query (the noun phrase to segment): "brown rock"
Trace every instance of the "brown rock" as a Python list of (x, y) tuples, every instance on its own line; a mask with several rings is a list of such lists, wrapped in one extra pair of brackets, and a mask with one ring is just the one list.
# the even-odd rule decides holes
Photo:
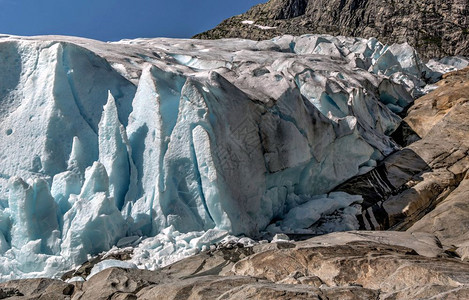
[(284, 300), (289, 299), (345, 299), (349, 300), (370, 299), (378, 299), (379, 293), (380, 292), (355, 286), (349, 287), (320, 288), (322, 289), (298, 285), (285, 285), (264, 283), (253, 285), (251, 284), (242, 286), (236, 289), (231, 290), (222, 295), (219, 299), (280, 299)]
[(408, 232), (386, 231), (350, 231), (346, 232), (337, 232), (312, 238), (304, 241), (296, 242), (297, 247), (330, 247), (343, 245), (360, 242), (361, 243), (380, 244), (384, 245), (397, 246), (408, 248), (423, 256), (430, 257), (440, 257), (444, 252), (440, 242), (433, 234), (418, 232), (412, 233)]
[(409, 109), (405, 120), (412, 129), (421, 137), (425, 137), (432, 128), (439, 122), (456, 106), (468, 101), (469, 99), (467, 92), (469, 88), (469, 68), (467, 68), (462, 70), (445, 74), (440, 82), (436, 83), (439, 87), (438, 89), (416, 100), (410, 109)]
[[(426, 232), (431, 233), (437, 236), (444, 246), (449, 248), (454, 247), (468, 247), (469, 233), (469, 173), (457, 188), (442, 202), (432, 211), (426, 215), (412, 226), (408, 231), (411, 232)], [(468, 253), (464, 253), (465, 258)]]
[(224, 248), (213, 251), (204, 252), (198, 255), (196, 255), (175, 263), (162, 269), (162, 273), (166, 276), (178, 278), (199, 276), (206, 275), (225, 275), (230, 271), (234, 263), (254, 253), (261, 251), (256, 248), (250, 247), (243, 248), (236, 247), (229, 249)]
[(274, 243), (247, 248), (218, 249), (199, 254), (157, 271), (111, 268), (98, 273), (85, 282), (75, 283), (75, 287), (61, 281), (47, 279), (19, 280), (0, 284), (0, 296), (15, 299), (114, 299), (126, 300), (141, 299), (406, 299), (446, 298), (464, 299), (469, 289), (469, 264), (456, 259), (440, 258), (443, 251), (435, 237), (427, 233), (393, 232), (347, 232), (320, 236), (300, 242)]
[(421, 286), (409, 288), (396, 293), (387, 294), (383, 294), (382, 297), (383, 300), (406, 299), (455, 299), (462, 300), (469, 299), (469, 286), (464, 286), (448, 289), (448, 287), (439, 285), (424, 285), (426, 286)]
[(256, 279), (248, 277), (227, 277), (209, 276), (191, 278), (184, 280), (176, 280), (169, 283), (151, 286), (142, 290), (138, 293), (138, 299), (166, 299), (170, 300), (183, 299), (214, 299), (231, 289), (251, 283), (255, 283)]
[(431, 284), (444, 286), (448, 289), (469, 283), (469, 264), (463, 263), (450, 259), (430, 258), (417, 255), (413, 250), (405, 247), (368, 242), (352, 242), (345, 245), (338, 245), (318, 247), (303, 247), (299, 245), (296, 249), (272, 250), (255, 254), (235, 264), (232, 271), (237, 275), (249, 276), (276, 282), (288, 277), (293, 271), (298, 271), (308, 276), (317, 276), (330, 287), (353, 285), (360, 285), (367, 289), (380, 290), (387, 293), (401, 290), (413, 287)]
[[(469, 215), (463, 209), (456, 212), (453, 207), (462, 206), (467, 196), (468, 188), (462, 181), (469, 168), (469, 118), (469, 68), (447, 74), (438, 84), (439, 88), (416, 100), (404, 120), (413, 131), (420, 135), (421, 139), (386, 158), (375, 170), (352, 179), (336, 189), (354, 194), (362, 194), (365, 200), (363, 204), (364, 212), (359, 218), (363, 229), (382, 229), (405, 230), (425, 216), (425, 223), (413, 228), (412, 233), (424, 228), (426, 232), (436, 233), (440, 225), (432, 225), (433, 221), (443, 223), (448, 220), (438, 221), (438, 214), (452, 206), (454, 214), (448, 212), (445, 217), (452, 220), (447, 227), (438, 237), (444, 240), (451, 236), (457, 236), (467, 229), (464, 224)], [(442, 241), (447, 248), (455, 245), (448, 245), (449, 241)], [(457, 224), (463, 224), (463, 229), (459, 230)], [(424, 216), (434, 209), (435, 213)], [(464, 247), (460, 242), (457, 247)], [(448, 232), (454, 229), (454, 233)], [(438, 208), (441, 202), (442, 207)]]
[(74, 291), (74, 286), (59, 280), (40, 278), (34, 279), (15, 280), (7, 282), (0, 283), (0, 299), (45, 299), (56, 300), (69, 299)]
[(154, 272), (146, 270), (130, 269), (110, 268), (98, 273), (82, 284), (78, 284), (72, 299), (131, 299), (143, 288), (150, 285), (159, 283), (171, 279), (158, 272)]
[(359, 287), (319, 288), (308, 285), (303, 285), (277, 284), (245, 276), (229, 276), (225, 277), (217, 276), (201, 276), (180, 281), (176, 281), (161, 285), (157, 285), (143, 289), (138, 294), (138, 299), (166, 299), (170, 300), (183, 299), (189, 299), (193, 300), (200, 299), (325, 299), (377, 299), (379, 292)]

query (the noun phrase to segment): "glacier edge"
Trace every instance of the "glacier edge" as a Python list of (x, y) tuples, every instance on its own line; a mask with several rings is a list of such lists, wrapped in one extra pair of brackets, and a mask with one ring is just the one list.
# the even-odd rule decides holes
[[(152, 249), (159, 254), (150, 255), (152, 263), (142, 261), (146, 254), (136, 255), (136, 266), (150, 268), (170, 262), (172, 258), (191, 254), (230, 234), (255, 236), (276, 218), (285, 218), (286, 227), (314, 221), (308, 217), (296, 222), (289, 212), (298, 207), (308, 207), (313, 199), (329, 202), (331, 206), (317, 207), (319, 214), (358, 202), (353, 196), (323, 195), (347, 179), (370, 170), (385, 156), (400, 148), (389, 136), (399, 126), (401, 119), (397, 114), (405, 108), (435, 74), (421, 62), (414, 50), (406, 44), (386, 46), (373, 39), (308, 35), (299, 37), (286, 36), (259, 42), (243, 40), (203, 41), (161, 39), (139, 39), (108, 43), (64, 37), (11, 37), (0, 39), (0, 55), (14, 55), (19, 63), (6, 59), (1, 67), (0, 100), (6, 105), (0, 110), (1, 126), (0, 142), (9, 146), (2, 149), (0, 175), (0, 280), (24, 277), (53, 276), (87, 260), (88, 256), (109, 250), (123, 237), (135, 235), (150, 237), (142, 249)], [(6, 75), (5, 64), (15, 69), (10, 78)], [(24, 257), (25, 250), (32, 256)]]

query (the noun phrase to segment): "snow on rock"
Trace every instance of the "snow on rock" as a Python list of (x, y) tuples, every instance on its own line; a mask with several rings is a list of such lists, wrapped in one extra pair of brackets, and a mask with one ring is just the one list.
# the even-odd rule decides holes
[(265, 26), (256, 24), (253, 26), (255, 26), (260, 29), (263, 30), (268, 30), (277, 28), (278, 27)]
[(262, 30), (267, 30), (274, 29), (277, 27), (266, 26), (255, 24), (254, 23), (256, 22), (249, 20), (243, 20), (242, 22), (241, 20), (241, 24), (248, 25), (253, 25), (258, 28)]
[(309, 199), (304, 199), (304, 196), (297, 200), (299, 202), (304, 204), (300, 204), (289, 210), (282, 220), (270, 225), (266, 230), (273, 232), (291, 232), (306, 233), (306, 229), (313, 225), (323, 216), (329, 215), (336, 211), (347, 208), (353, 204), (361, 203), (363, 200), (360, 195), (352, 195), (342, 192), (334, 192), (327, 195), (320, 195), (314, 196)]
[(202, 231), (195, 231), (187, 233), (181, 233), (175, 230), (173, 226), (170, 226), (155, 236), (145, 239), (135, 248), (131, 262), (142, 268), (153, 270), (159, 267), (168, 265), (185, 257), (199, 253), (201, 249), (195, 248), (190, 244), (191, 240), (200, 238), (205, 233)]
[[(112, 259), (109, 259), (101, 261), (94, 266), (93, 267), (90, 273), (87, 277), (86, 280), (88, 280), (93, 276), (102, 271), (106, 269), (115, 267), (119, 268), (132, 269), (136, 269), (137, 267), (136, 265), (130, 262), (123, 261)], [(72, 281), (82, 281), (79, 279), (75, 280)]]
[(291, 240), (290, 239), (286, 234), (278, 233), (280, 234), (277, 234), (273, 237), (272, 242), (287, 241)]
[(75, 276), (77, 277), (73, 277), (65, 281), (68, 283), (79, 282), (84, 282), (85, 280), (84, 278), (80, 276)]
[(132, 258), (127, 262), (137, 265), (138, 268), (143, 268), (152, 270), (163, 267), (189, 256), (193, 255), (205, 250), (213, 249), (215, 244), (218, 244), (218, 247), (232, 247), (233, 244), (241, 244), (245, 247), (250, 247), (256, 244), (255, 240), (245, 237), (241, 238), (231, 235), (226, 230), (210, 229), (206, 231), (196, 231), (184, 233), (175, 230), (174, 226), (170, 226), (162, 231), (154, 237), (146, 238), (138, 245), (134, 249)]
[(437, 74), (443, 74), (452, 71), (456, 71), (464, 68), (468, 66), (469, 66), (469, 57), (456, 56), (454, 57), (445, 57), (439, 60), (431, 59), (427, 64), (427, 65), (431, 70)]
[[(108, 43), (72, 37), (25, 37), (3, 36), (0, 42), (0, 141), (2, 145), (0, 160), (0, 280), (22, 277), (55, 276), (116, 245), (133, 245), (146, 237), (136, 248), (132, 262), (139, 267), (155, 268), (205, 249), (234, 235), (256, 236), (268, 226), (275, 231), (304, 229), (338, 208), (344, 220), (353, 214), (357, 196), (324, 194), (351, 177), (369, 171), (384, 157), (400, 147), (389, 137), (402, 121), (396, 113), (405, 109), (428, 81), (439, 76), (423, 64), (414, 50), (406, 44), (387, 46), (376, 40), (315, 35), (299, 36), (283, 36), (267, 41), (232, 40), (212, 41), (168, 39), (139, 39)], [(465, 62), (448, 60), (444, 63), (460, 65)], [(246, 238), (242, 243), (250, 246), (253, 241)], [(273, 219), (281, 221), (269, 226)]]
[(204, 247), (209, 246), (216, 243), (220, 241), (228, 235), (228, 232), (224, 230), (210, 229), (209, 228), (202, 236), (198, 238), (193, 239), (190, 241), (190, 245), (194, 248), (198, 248), (200, 249)]

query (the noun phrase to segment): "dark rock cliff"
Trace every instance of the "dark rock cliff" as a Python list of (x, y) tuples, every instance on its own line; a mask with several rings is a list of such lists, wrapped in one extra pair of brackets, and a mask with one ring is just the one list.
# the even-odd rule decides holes
[[(368, 38), (375, 37), (385, 43), (407, 42), (417, 49), (424, 58), (439, 57), (450, 55), (469, 55), (469, 0), (463, 0), (313, 0), (270, 0), (269, 2), (255, 6), (244, 14), (235, 16), (224, 21), (215, 28), (195, 36), (201, 39), (236, 38), (245, 38), (257, 40), (268, 39), (284, 34), (297, 35), (311, 33), (352, 36)], [(245, 20), (254, 21), (249, 25)]]

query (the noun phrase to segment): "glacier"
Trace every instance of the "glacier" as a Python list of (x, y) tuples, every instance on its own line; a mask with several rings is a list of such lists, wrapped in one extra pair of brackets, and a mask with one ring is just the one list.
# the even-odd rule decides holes
[(0, 280), (30, 277), (57, 276), (97, 254), (112, 249), (116, 245), (138, 240), (132, 263), (141, 268), (155, 268), (205, 249), (214, 243), (234, 236), (257, 237), (261, 231), (271, 228), (273, 232), (306, 228), (325, 213), (346, 208), (361, 201), (358, 196), (329, 194), (332, 189), (349, 178), (372, 170), (380, 160), (400, 147), (389, 137), (401, 123), (399, 115), (419, 95), (424, 93), (426, 84), (435, 80), (448, 62), (435, 63), (432, 70), (420, 60), (416, 51), (407, 44), (384, 45), (375, 39), (335, 37), (325, 35), (283, 36), (260, 42), (239, 39), (212, 41), (173, 39), (138, 39), (107, 43), (75, 37), (51, 36), (25, 37), (0, 35), (0, 141), (2, 145), (0, 159)]

